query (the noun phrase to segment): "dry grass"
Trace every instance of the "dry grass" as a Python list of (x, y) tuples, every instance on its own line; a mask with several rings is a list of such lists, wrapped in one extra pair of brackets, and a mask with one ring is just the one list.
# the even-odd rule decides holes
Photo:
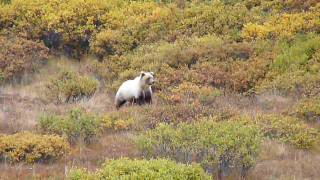
[(320, 175), (319, 167), (320, 161), (320, 155), (319, 151), (311, 152), (313, 151), (306, 151), (298, 150), (286, 145), (270, 141), (265, 141), (262, 147), (262, 151), (260, 155), (260, 159), (256, 166), (250, 173), (249, 178), (252, 179), (257, 179), (266, 180), (275, 179), (288, 180), (294, 179), (298, 180), (303, 179), (314, 180), (319, 179)]

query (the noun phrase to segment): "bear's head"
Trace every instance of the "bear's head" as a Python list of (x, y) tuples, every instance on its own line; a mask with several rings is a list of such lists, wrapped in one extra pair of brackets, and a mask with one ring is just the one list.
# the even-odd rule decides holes
[(140, 81), (142, 84), (142, 86), (149, 86), (153, 85), (155, 81), (154, 77), (154, 73), (152, 72), (147, 72), (141, 71), (140, 76)]

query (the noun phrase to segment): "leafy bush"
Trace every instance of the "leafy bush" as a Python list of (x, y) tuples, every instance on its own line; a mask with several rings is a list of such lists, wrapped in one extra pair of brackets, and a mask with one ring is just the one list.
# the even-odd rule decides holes
[(176, 163), (172, 161), (164, 159), (138, 160), (132, 160), (125, 158), (115, 160), (109, 160), (105, 162), (100, 170), (93, 174), (88, 174), (85, 170), (77, 169), (71, 171), (68, 175), (68, 179), (74, 180), (81, 179), (160, 179), (211, 179), (209, 175), (206, 174), (200, 166), (196, 165), (188, 165)]
[(42, 132), (58, 134), (66, 137), (70, 142), (74, 142), (79, 139), (84, 142), (89, 143), (101, 132), (101, 122), (100, 118), (96, 117), (81, 110), (81, 109), (71, 109), (67, 116), (61, 116), (53, 114), (46, 114), (41, 116), (38, 120), (38, 127)]
[(191, 82), (197, 85), (226, 89), (231, 91), (244, 92), (254, 89), (255, 85), (264, 77), (268, 66), (271, 62), (272, 56), (265, 53), (261, 50), (258, 50), (258, 44), (256, 50), (252, 46), (256, 44), (242, 43), (233, 43), (225, 42), (213, 35), (210, 36), (186, 38), (178, 40), (174, 43), (163, 42), (137, 48), (134, 52), (115, 57), (105, 59), (105, 62), (99, 63), (94, 63), (91, 67), (92, 71), (97, 74), (101, 78), (105, 79), (107, 83), (107, 89), (111, 91), (116, 89), (122, 82), (130, 78), (134, 78), (135, 75), (139, 70), (144, 69), (156, 72), (157, 81), (161, 82), (154, 85), (155, 90), (166, 90), (178, 85), (185, 81)]
[(177, 161), (188, 162), (194, 161), (202, 163), (203, 166), (221, 173), (225, 173), (232, 169), (239, 169), (243, 176), (249, 168), (252, 167), (258, 154), (261, 137), (256, 126), (249, 125), (245, 125), (241, 122), (223, 122), (202, 121), (191, 124), (181, 123), (176, 127), (166, 124), (160, 124), (153, 130), (148, 131), (139, 136), (136, 142), (139, 147), (146, 155), (175, 158)]
[(0, 51), (0, 77), (3, 81), (7, 81), (18, 80), (26, 73), (31, 73), (36, 71), (38, 66), (44, 63), (48, 58), (48, 49), (39, 43), (33, 42), (29, 40), (21, 38), (11, 35), (0, 35), (0, 42), (1, 46)]
[(51, 78), (50, 82), (46, 85), (45, 89), (46, 95), (47, 96), (49, 100), (53, 100), (57, 103), (64, 103), (62, 102), (71, 103), (85, 98), (89, 98), (95, 93), (96, 89), (97, 91), (98, 81), (90, 77), (86, 76), (81, 76), (76, 73), (69, 71), (63, 71), (58, 74), (58, 75)]
[(240, 121), (247, 121), (255, 124), (259, 126), (264, 136), (273, 139), (277, 140), (294, 145), (295, 147), (303, 149), (308, 149), (313, 147), (319, 137), (319, 134), (316, 129), (308, 127), (307, 125), (295, 118), (288, 116), (282, 116), (270, 114), (271, 115), (260, 115), (252, 120), (248, 120), (248, 118), (240, 118)]
[(134, 119), (131, 117), (124, 119), (117, 113), (110, 113), (103, 116), (101, 122), (102, 120), (102, 126), (107, 129), (118, 130), (127, 130), (131, 128), (134, 123)]
[(274, 16), (272, 16), (265, 22), (261, 25), (255, 23), (251, 23), (245, 24), (242, 33), (242, 37), (246, 39), (254, 39), (277, 38), (281, 38), (279, 39), (285, 38), (289, 39), (294, 37), (297, 34), (301, 32), (320, 32), (319, 26), (320, 24), (318, 20), (319, 14), (320, 16), (319, 6), (318, 6), (307, 12), (295, 13), (288, 14), (286, 13), (282, 14), (278, 14)]
[(291, 42), (285, 42), (278, 45), (281, 53), (274, 59), (272, 64), (269, 69), (264, 80), (258, 88), (259, 91), (263, 91), (273, 89), (280, 90), (287, 93), (298, 91), (300, 95), (301, 94), (310, 95), (308, 96), (319, 94), (319, 84), (320, 80), (319, 77), (320, 63), (319, 59), (320, 51), (320, 46), (318, 42), (320, 41), (320, 36), (313, 34), (304, 35), (298, 36)]
[(48, 44), (50, 44), (56, 40), (58, 44), (58, 48), (68, 50), (71, 55), (78, 56), (86, 51), (89, 46), (89, 39), (95, 32), (101, 28), (102, 24), (102, 15), (108, 12), (114, 3), (109, 3), (112, 1), (107, 1), (91, 0), (87, 1), (81, 0), (82, 1), (76, 0), (63, 1), (57, 0), (43, 1), (33, 0), (15, 0), (9, 5), (0, 8), (1, 16), (3, 19), (0, 23), (0, 27), (7, 28), (11, 28), (15, 31), (23, 34), (29, 38), (37, 40), (41, 39)]
[(298, 102), (298, 103), (294, 109), (294, 113), (299, 117), (304, 119), (308, 121), (314, 121), (312, 122), (320, 121), (320, 99), (319, 97), (315, 97), (315, 98), (304, 99)]
[(1, 3), (6, 4), (12, 3), (11, 2), (11, 0), (1, 0), (0, 3), (1, 5)]
[(12, 162), (25, 162), (29, 163), (45, 161), (51, 160), (58, 159), (65, 155), (69, 152), (69, 146), (67, 142), (62, 138), (58, 136), (54, 135), (42, 135), (34, 134), (30, 132), (21, 132), (16, 134), (10, 135), (0, 135), (0, 155), (1, 159), (7, 159)]
[(214, 97), (220, 96), (220, 91), (209, 86), (209, 87), (203, 86), (205, 87), (200, 87), (192, 83), (186, 82), (181, 83), (178, 87), (174, 87), (169, 89), (169, 93), (165, 92), (158, 95), (163, 99), (171, 104), (190, 103), (198, 104), (200, 103), (211, 102), (216, 98)]
[(91, 44), (91, 52), (97, 56), (101, 59), (108, 56), (113, 55), (120, 55), (127, 51), (131, 50), (134, 46), (134, 41), (133, 37), (123, 34), (119, 31), (106, 30), (101, 32), (97, 34), (95, 38)]

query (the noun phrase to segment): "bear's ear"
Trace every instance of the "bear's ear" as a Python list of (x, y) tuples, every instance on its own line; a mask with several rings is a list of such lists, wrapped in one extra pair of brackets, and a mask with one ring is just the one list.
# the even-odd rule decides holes
[(140, 72), (141, 77), (143, 77), (145, 74), (145, 72), (143, 71)]

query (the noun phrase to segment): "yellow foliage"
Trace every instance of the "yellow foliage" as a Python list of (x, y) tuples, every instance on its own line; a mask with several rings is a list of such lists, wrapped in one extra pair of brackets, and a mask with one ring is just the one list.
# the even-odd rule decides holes
[(22, 132), (12, 135), (0, 135), (0, 158), (8, 158), (12, 162), (24, 162), (31, 163), (39, 161), (45, 161), (53, 159), (58, 159), (67, 154), (69, 150), (69, 145), (66, 140), (58, 136), (54, 135), (40, 135), (34, 134), (30, 132)]
[(102, 126), (107, 129), (118, 130), (127, 130), (131, 128), (134, 123), (134, 119), (133, 118), (129, 118), (123, 119), (118, 115), (114, 113), (115, 114), (110, 113), (112, 114), (107, 114), (102, 117)]
[(294, 37), (296, 33), (303, 32), (320, 32), (320, 20), (319, 22), (320, 11), (319, 9), (320, 5), (307, 12), (295, 13), (289, 13), (279, 14), (272, 16), (265, 22), (261, 25), (256, 23), (249, 23), (245, 24), (241, 34), (242, 37), (248, 40), (256, 39), (277, 38), (283, 38), (290, 39)]
[(177, 103), (179, 104), (183, 102), (199, 104), (197, 103), (201, 102), (205, 102), (212, 101), (215, 97), (220, 96), (220, 91), (209, 86), (199, 86), (195, 84), (188, 82), (184, 82), (177, 86), (178, 87), (173, 87), (169, 89), (169, 92), (166, 92), (159, 94), (159, 98), (160, 97), (166, 101), (173, 103)]

